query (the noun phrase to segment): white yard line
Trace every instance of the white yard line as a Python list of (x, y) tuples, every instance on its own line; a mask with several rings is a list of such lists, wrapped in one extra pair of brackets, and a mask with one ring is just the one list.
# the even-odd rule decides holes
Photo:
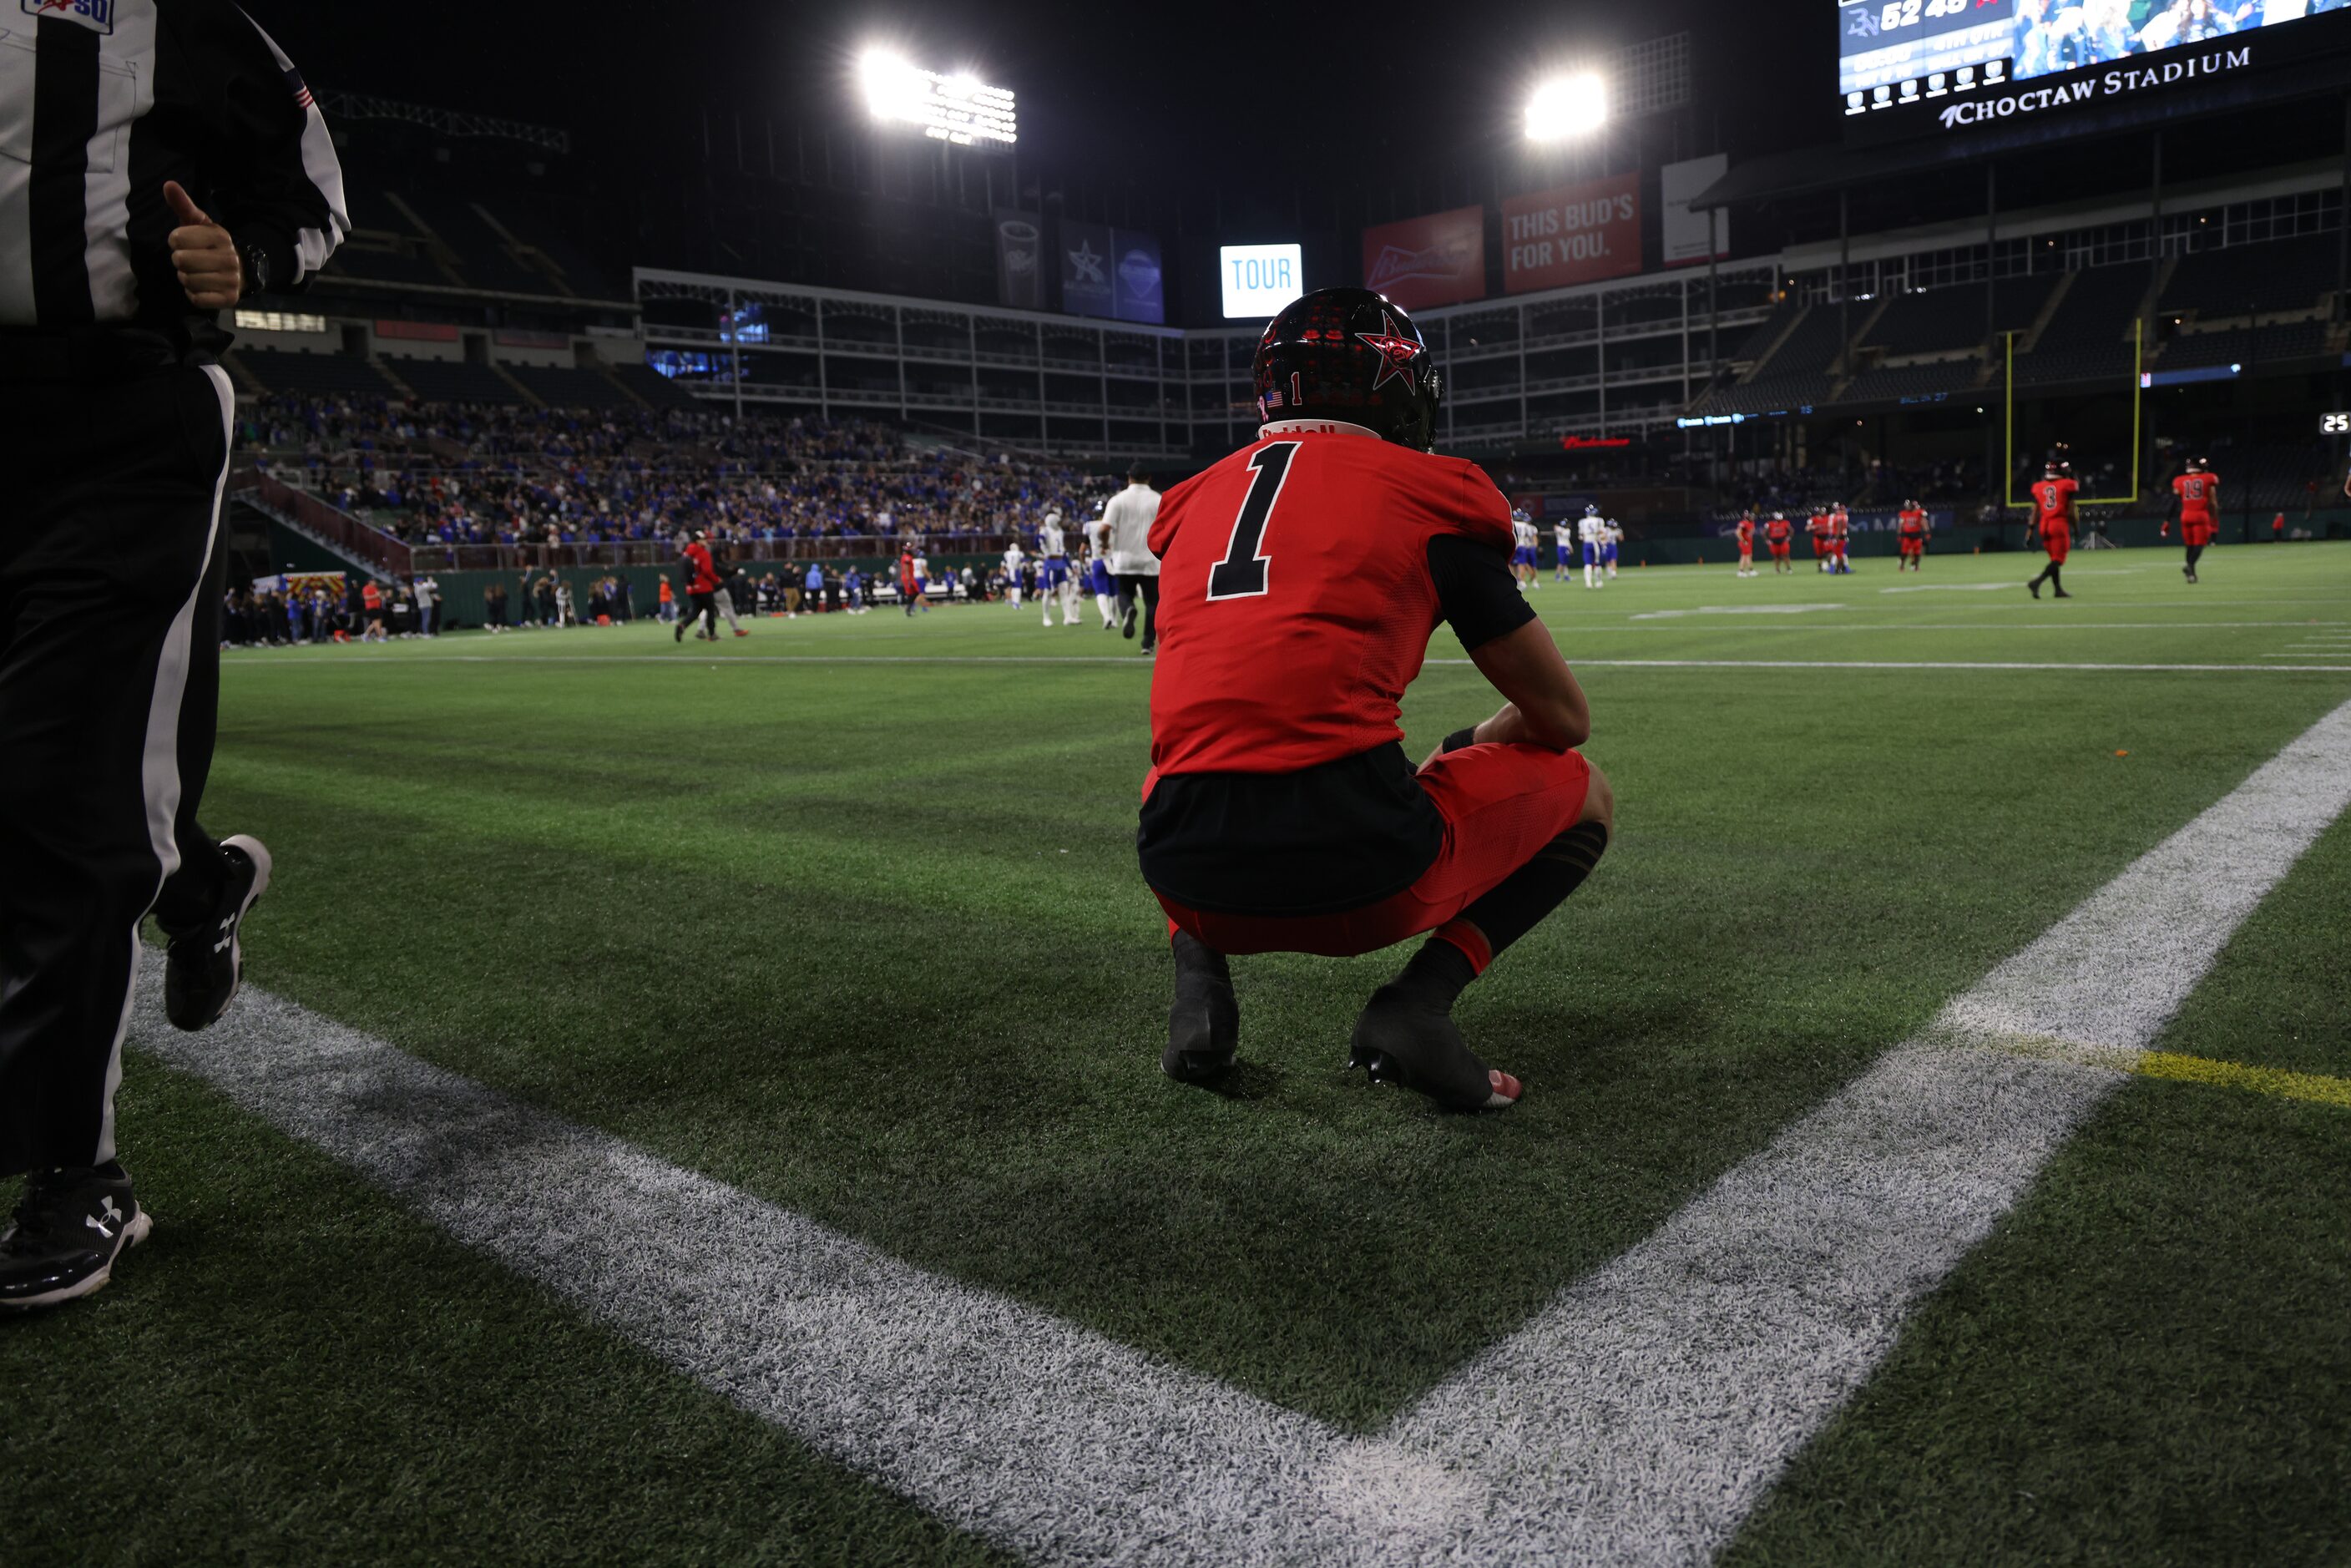
[(1391, 1434), (1410, 1448), (1441, 1453), (1488, 1479), (1506, 1539), (1533, 1560), (1647, 1563), (1703, 1563), (1728, 1542), (1788, 1463), (1892, 1347), (1905, 1317), (2022, 1196), (2067, 1137), (2121, 1080), (2114, 1072), (1982, 1048), (2050, 1039), (2131, 1057), (2147, 1047), (2205, 974), (2231, 934), (2351, 800), (2351, 705), (2346, 703), (1944, 1009), (1934, 1023), (1685, 1207), (1649, 1239), (1576, 1286), (1424, 1400)]
[(1786, 1464), (1892, 1347), (1903, 1319), (2026, 1190), (2044, 1163), (2118, 1080), (2109, 1071), (2013, 1053), (2036, 1039), (2130, 1053), (2147, 1046), (2241, 921), (2351, 799), (2351, 704), (2345, 704), (1943, 1011), (1935, 1022), (1439, 1387), (1380, 1437), (1353, 1437), (1013, 1301), (914, 1268), (824, 1226), (412, 1058), (389, 1044), (250, 988), (228, 1019), (197, 1038), (162, 1025), (154, 964), (147, 966), (132, 1039), (293, 1135), (319, 1145), (436, 1223), (711, 1388), (956, 1524), (1040, 1562), (1701, 1563), (1730, 1538)]

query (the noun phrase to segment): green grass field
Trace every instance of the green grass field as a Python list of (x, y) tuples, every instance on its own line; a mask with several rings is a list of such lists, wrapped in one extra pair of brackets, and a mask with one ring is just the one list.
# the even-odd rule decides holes
[[(471, 1080), (967, 1282), (1348, 1432), (1375, 1432), (1567, 1286), (1619, 1254), (2351, 695), (2351, 549), (2294, 545), (2218, 549), (2189, 588), (2172, 551), (2076, 555), (2066, 603), (2026, 597), (2037, 557), (1931, 558), (1925, 574), (1736, 580), (1728, 566), (1625, 570), (1603, 592), (1547, 580), (1534, 598), (1592, 696), (1592, 756), (1616, 786), (1618, 838), (1591, 883), (1464, 997), (1464, 1032), (1528, 1090), (1508, 1114), (1462, 1119), (1370, 1090), (1341, 1071), (1353, 1011), (1403, 956), (1237, 960), (1246, 1068), (1228, 1094), (1176, 1088), (1157, 1072), (1168, 981), (1163, 925), (1134, 867), (1150, 671), (1128, 642), (996, 606), (759, 623), (751, 638), (680, 647), (657, 625), (229, 654), (207, 823), (266, 838), (278, 877), (247, 929), (248, 981)], [(980, 1561), (994, 1547), (715, 1394), (183, 1071), (134, 1049), (120, 1099), (124, 1152), (158, 1229), (99, 1298), (0, 1330), (1, 1563)], [(2351, 1552), (2351, 1106), (2134, 1077), (2106, 1101), (1997, 1230), (1947, 1279), (1727, 1548), (1739, 1563), (2345, 1563)], [(2158, 1049), (2339, 1082), (2351, 1077), (2351, 821), (2337, 821), (2226, 946)], [(1494, 704), (1442, 629), (1405, 709), (1414, 755)]]

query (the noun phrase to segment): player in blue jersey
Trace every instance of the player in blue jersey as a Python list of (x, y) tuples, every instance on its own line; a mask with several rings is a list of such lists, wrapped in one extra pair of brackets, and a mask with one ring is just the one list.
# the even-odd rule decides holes
[(1578, 524), (1584, 583), (1587, 588), (1604, 587), (1604, 551), (1609, 525), (1602, 517), (1596, 505), (1587, 505), (1584, 515)]
[(1575, 560), (1575, 532), (1573, 523), (1562, 521), (1553, 525), (1555, 557), (1554, 581), (1564, 581), (1568, 580)]
[(1039, 554), (1038, 597), (1044, 626), (1051, 626), (1051, 606), (1057, 598), (1061, 607), (1065, 627), (1078, 624), (1077, 593), (1068, 556), (1061, 513), (1057, 509), (1046, 512), (1038, 530)]
[(1613, 579), (1617, 575), (1620, 545), (1624, 537), (1624, 530), (1614, 519), (1606, 519), (1606, 528), (1603, 541), (1602, 558), (1606, 578)]
[(1089, 545), (1086, 572), (1088, 590), (1094, 597), (1105, 631), (1113, 630), (1117, 623), (1115, 580), (1110, 570), (1107, 559), (1098, 549)]
[(1522, 591), (1539, 587), (1537, 557), (1539, 535), (1528, 513), (1523, 508), (1513, 508), (1510, 514), (1514, 542), (1513, 572)]

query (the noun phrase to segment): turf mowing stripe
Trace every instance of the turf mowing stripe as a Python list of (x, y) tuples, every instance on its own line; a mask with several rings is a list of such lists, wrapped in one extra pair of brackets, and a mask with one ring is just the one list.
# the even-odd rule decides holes
[[(2340, 665), (2249, 664), (2161, 664), (1957, 661), (1816, 661), (1750, 659), (1575, 659), (1569, 661), (1577, 667), (1768, 669), (2069, 671), (2176, 673), (2345, 673)], [(808, 664), (973, 665), (1122, 665), (1147, 672), (1152, 664), (1139, 656), (1040, 655), (743, 655), (713, 658), (705, 667)], [(350, 661), (238, 659), (229, 662), (238, 668), (364, 668), (385, 664), (699, 664), (696, 655), (360, 655)], [(1426, 658), (1429, 666), (1472, 666), (1468, 658)]]
[(1405, 1448), (1439, 1453), (1487, 1480), (1498, 1515), (1489, 1523), (1523, 1560), (1644, 1563), (1701, 1563), (1723, 1547), (1789, 1461), (1890, 1350), (1906, 1315), (1991, 1228), (2120, 1077), (2060, 1059), (2035, 1060), (1996, 1048), (2026, 1039), (2101, 1047), (2137, 1059), (2216, 958), (2229, 936), (2351, 800), (2351, 704), (2344, 705), (1943, 1010), (1934, 1023), (1684, 1207), (1647, 1239), (1594, 1273), (1447, 1381), (1390, 1432)]

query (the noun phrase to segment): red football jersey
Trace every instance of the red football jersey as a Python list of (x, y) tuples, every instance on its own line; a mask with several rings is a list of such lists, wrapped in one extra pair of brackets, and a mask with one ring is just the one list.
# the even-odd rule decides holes
[(2067, 477), (2042, 479), (2030, 486), (2038, 509), (2038, 519), (2044, 532), (2053, 526), (2069, 529), (2073, 517), (2074, 500), (2077, 488), (2075, 481)]
[(1898, 514), (1898, 527), (1901, 535), (1916, 537), (1924, 533), (1926, 523), (1926, 514), (1923, 510), (1905, 509)]
[(1807, 525), (1808, 531), (1813, 536), (1826, 538), (1830, 528), (1830, 519), (1826, 514), (1818, 513), (1810, 515)]
[(2218, 476), (2208, 473), (2182, 473), (2172, 479), (2172, 487), (2180, 499), (2182, 522), (2211, 522), (2217, 500)]
[(696, 594), (715, 592), (720, 585), (710, 551), (705, 544), (697, 540), (688, 544), (684, 554), (692, 570), (690, 591)]
[(1147, 543), (1161, 563), (1157, 657), (1152, 683), (1153, 767), (1163, 775), (1199, 772), (1291, 773), (1400, 740), (1399, 698), (1419, 671), (1441, 608), (1427, 554), (1433, 538), (1458, 535), (1508, 558), (1515, 541), (1508, 503), (1476, 464), (1412, 451), (1371, 435), (1309, 421), (1270, 424), (1255, 442), (1165, 493)]
[(1736, 532), (1738, 539), (1743, 546), (1751, 544), (1754, 533), (1754, 524), (1752, 519), (1743, 517), (1738, 521)]

